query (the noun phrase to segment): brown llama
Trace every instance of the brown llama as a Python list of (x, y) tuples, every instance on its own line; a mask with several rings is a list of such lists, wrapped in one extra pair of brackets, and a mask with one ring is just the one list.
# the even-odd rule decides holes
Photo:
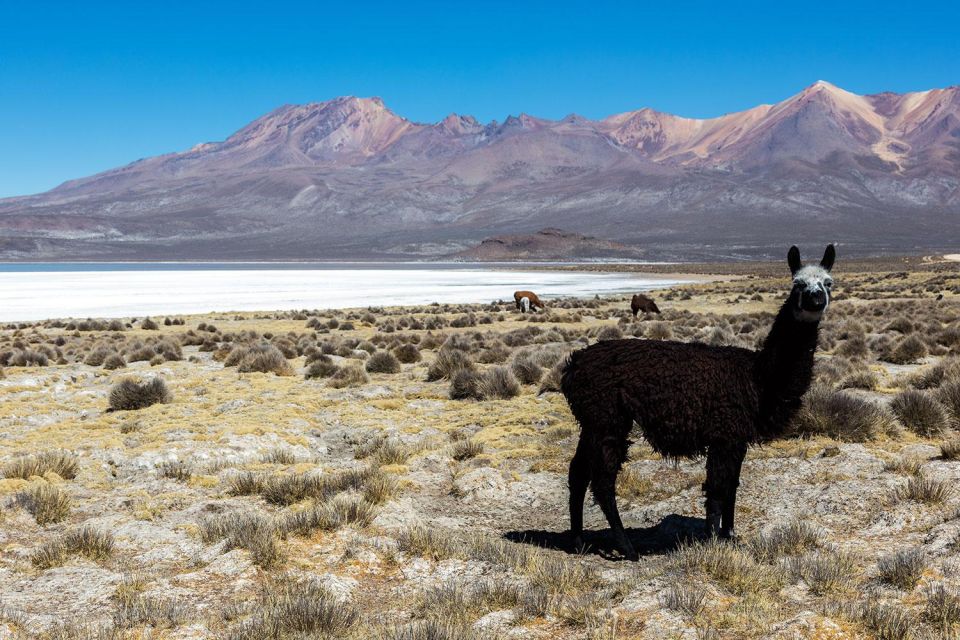
[(631, 305), (631, 309), (634, 317), (638, 316), (638, 312), (642, 311), (645, 313), (654, 313), (659, 314), (660, 310), (652, 298), (642, 294), (636, 294), (632, 296)]
[(794, 284), (759, 352), (736, 347), (634, 339), (603, 341), (574, 353), (562, 374), (561, 388), (582, 431), (569, 471), (571, 532), (576, 546), (582, 547), (583, 502), (588, 485), (611, 527), (619, 553), (630, 560), (639, 557), (623, 528), (616, 501), (615, 483), (629, 446), (628, 436), (635, 421), (649, 444), (661, 455), (675, 457), (706, 456), (705, 504), (707, 533), (723, 537), (733, 537), (736, 493), (744, 456), (749, 445), (770, 440), (782, 434), (799, 407), (811, 380), (819, 323), (828, 306), (833, 282), (830, 273), (836, 250), (830, 244), (818, 266), (803, 266), (796, 246), (787, 253)]
[[(531, 308), (534, 309), (545, 309), (545, 306), (538, 296), (533, 292), (525, 290), (518, 290), (520, 291), (515, 291), (513, 295), (517, 309), (524, 313)], [(528, 305), (523, 303), (524, 298), (528, 299)], [(526, 305), (527, 309), (524, 308)]]

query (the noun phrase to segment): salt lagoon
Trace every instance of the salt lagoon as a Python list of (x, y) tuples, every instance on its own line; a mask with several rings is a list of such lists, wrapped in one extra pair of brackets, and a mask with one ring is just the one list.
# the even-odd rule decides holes
[(48, 264), (0, 264), (0, 322), (25, 321), (55, 318), (116, 317), (238, 311), (319, 309), (447, 303), (482, 303), (500, 299), (509, 300), (516, 289), (530, 289), (545, 297), (609, 295), (666, 287), (693, 281), (645, 274), (583, 272), (534, 269), (530, 264), (501, 267), (455, 264), (373, 264), (369, 263), (257, 264), (199, 263), (111, 264), (106, 263)]

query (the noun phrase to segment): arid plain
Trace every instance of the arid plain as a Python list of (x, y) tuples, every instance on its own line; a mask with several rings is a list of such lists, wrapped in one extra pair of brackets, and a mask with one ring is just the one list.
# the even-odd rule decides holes
[(557, 386), (559, 368), (570, 351), (599, 340), (633, 337), (758, 347), (790, 286), (786, 264), (703, 265), (698, 272), (720, 274), (718, 280), (653, 293), (663, 313), (632, 318), (625, 298), (549, 299), (547, 310), (522, 316), (505, 290), (503, 303), (46, 322), (5, 325), (0, 337), (0, 638), (387, 638), (403, 639), (532, 638), (821, 638), (952, 638), (960, 633), (960, 278), (957, 264), (938, 257), (845, 262), (837, 265), (835, 298), (821, 327), (814, 384), (789, 435), (748, 452), (738, 499), (738, 540), (734, 543), (703, 539), (703, 460), (661, 460), (637, 434), (618, 484), (621, 513), (642, 558), (634, 564), (613, 555), (602, 513), (587, 500), (588, 550), (572, 549), (568, 537), (566, 469), (577, 440), (577, 427)]

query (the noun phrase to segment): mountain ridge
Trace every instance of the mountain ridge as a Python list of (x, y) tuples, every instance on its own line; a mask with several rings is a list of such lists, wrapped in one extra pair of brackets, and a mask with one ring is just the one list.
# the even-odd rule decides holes
[(785, 100), (707, 119), (685, 118), (644, 107), (595, 120), (572, 114), (555, 121), (523, 113), (483, 124), (471, 115), (452, 113), (435, 123), (413, 122), (391, 111), (380, 98), (341, 97), (302, 105), (284, 105), (257, 118), (222, 141), (201, 143), (187, 150), (148, 158), (85, 178), (67, 181), (46, 193), (0, 200), (0, 256), (4, 259), (131, 256), (296, 258), (353, 256), (416, 257), (455, 254), (491, 236), (532, 233), (547, 226), (615, 238), (655, 256), (682, 257), (736, 243), (737, 250), (765, 255), (787, 239), (790, 224), (803, 236), (820, 238), (832, 228), (856, 251), (912, 251), (937, 243), (960, 228), (960, 86), (901, 94), (886, 92), (862, 96), (820, 80)]

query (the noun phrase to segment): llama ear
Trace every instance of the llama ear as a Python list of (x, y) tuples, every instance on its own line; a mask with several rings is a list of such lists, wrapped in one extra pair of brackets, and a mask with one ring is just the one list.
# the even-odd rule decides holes
[(802, 267), (799, 249), (795, 245), (790, 248), (787, 258), (789, 266), (791, 270), (791, 274), (796, 274)]
[(821, 267), (822, 267), (828, 271), (831, 270), (835, 260), (836, 254), (835, 248), (833, 244), (829, 244), (826, 248), (823, 258), (820, 263)]

